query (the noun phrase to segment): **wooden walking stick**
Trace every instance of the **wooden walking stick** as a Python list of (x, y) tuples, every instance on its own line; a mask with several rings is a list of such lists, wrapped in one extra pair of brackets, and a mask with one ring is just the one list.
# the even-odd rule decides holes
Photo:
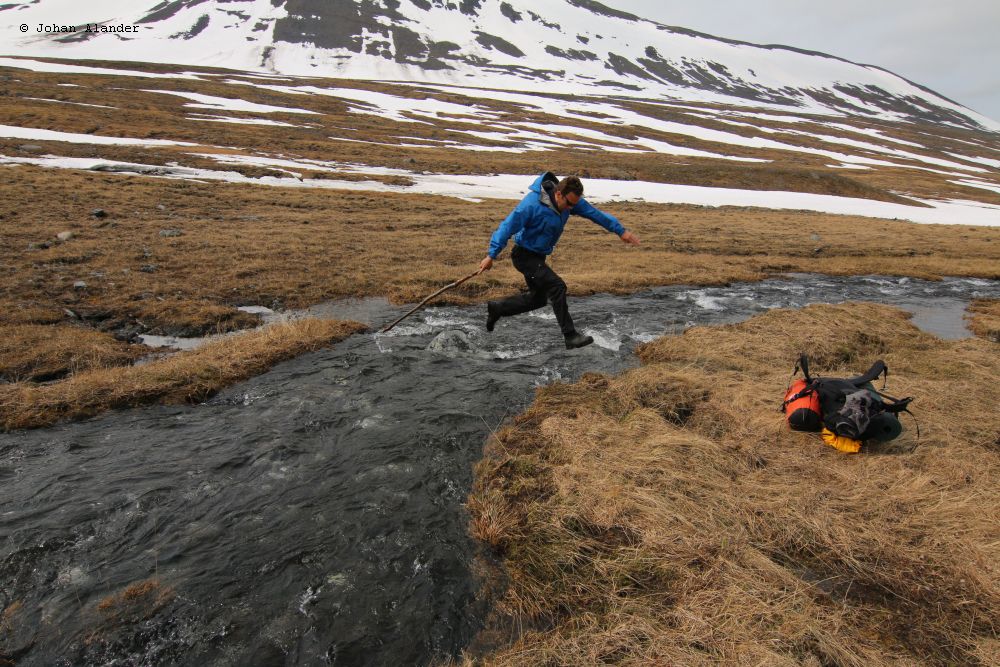
[(483, 272), (482, 267), (480, 269), (469, 275), (445, 286), (424, 299), (412, 309), (397, 320), (380, 330), (380, 333), (386, 333), (394, 327), (400, 322), (424, 306), (428, 302), (435, 297), (448, 290), (458, 286)]

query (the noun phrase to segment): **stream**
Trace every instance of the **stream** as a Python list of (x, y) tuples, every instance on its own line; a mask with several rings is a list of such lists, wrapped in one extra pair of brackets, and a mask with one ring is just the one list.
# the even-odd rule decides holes
[[(327, 349), (301, 356), (195, 406), (157, 406), (113, 412), (90, 420), (26, 432), (0, 433), (0, 607), (17, 609), (0, 626), (0, 657), (13, 656), (17, 665), (424, 665), (458, 655), (481, 626), (488, 601), (478, 599), (473, 567), (478, 547), (468, 535), (465, 501), (472, 484), (472, 470), (491, 431), (531, 403), (534, 388), (555, 381), (573, 381), (586, 371), (618, 373), (635, 365), (634, 345), (696, 325), (739, 321), (772, 308), (851, 300), (877, 301), (910, 309), (918, 326), (947, 339), (968, 336), (961, 317), (970, 298), (1000, 298), (1000, 281), (951, 278), (936, 283), (905, 278), (790, 275), (779, 279), (709, 288), (662, 287), (627, 296), (597, 295), (569, 300), (578, 328), (597, 340), (591, 347), (567, 352), (550, 309), (500, 321), (492, 335), (484, 331), (485, 307), (439, 307), (418, 312), (387, 334), (359, 334)], [(306, 314), (358, 319), (378, 328), (408, 310), (376, 298), (319, 305)], [(108, 598), (147, 579), (157, 582), (129, 598)]]

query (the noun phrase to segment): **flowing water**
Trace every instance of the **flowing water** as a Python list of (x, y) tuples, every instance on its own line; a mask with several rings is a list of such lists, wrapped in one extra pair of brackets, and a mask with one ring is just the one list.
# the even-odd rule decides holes
[[(944, 337), (968, 336), (961, 319), (966, 302), (973, 297), (1000, 298), (1000, 282), (966, 279), (937, 282), (879, 277), (789, 276), (783, 279), (713, 288), (664, 287), (625, 297), (602, 295), (570, 300), (579, 328), (595, 337), (595, 346), (566, 352), (549, 309), (501, 321), (493, 335), (482, 330), (485, 307), (440, 307), (419, 312), (385, 335), (363, 334), (283, 364), (200, 405), (135, 409), (37, 431), (0, 434), (0, 607), (13, 610), (0, 626), (0, 655), (24, 665), (420, 665), (458, 654), (479, 628), (485, 608), (472, 573), (477, 547), (468, 535), (464, 502), (472, 484), (472, 469), (491, 430), (531, 402), (534, 387), (593, 371), (616, 373), (634, 365), (634, 344), (695, 325), (737, 321), (775, 307), (800, 307), (808, 303), (865, 300), (902, 305), (916, 313), (916, 323)], [(377, 327), (406, 311), (373, 299), (317, 306), (312, 313), (360, 319)], [(112, 598), (134, 583), (153, 580), (158, 583)]]

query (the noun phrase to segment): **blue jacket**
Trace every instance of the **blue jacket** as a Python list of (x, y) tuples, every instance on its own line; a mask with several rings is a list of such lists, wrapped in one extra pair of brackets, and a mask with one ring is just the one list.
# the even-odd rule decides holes
[(488, 255), (495, 260), (513, 235), (516, 244), (538, 254), (550, 255), (561, 235), (570, 214), (582, 216), (620, 236), (626, 230), (615, 217), (599, 210), (581, 198), (569, 211), (559, 212), (556, 207), (552, 193), (557, 180), (550, 171), (539, 176), (530, 186), (530, 190), (517, 206), (498, 227), (491, 237)]

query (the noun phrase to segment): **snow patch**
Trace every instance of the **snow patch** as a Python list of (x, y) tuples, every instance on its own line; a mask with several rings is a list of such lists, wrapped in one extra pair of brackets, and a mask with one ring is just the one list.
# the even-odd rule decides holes
[(156, 90), (145, 89), (144, 92), (163, 94), (181, 97), (197, 102), (196, 104), (186, 104), (185, 106), (192, 108), (201, 108), (217, 110), (258, 113), (290, 113), (319, 115), (318, 112), (300, 109), (275, 106), (255, 103), (236, 98), (227, 98), (184, 91)]
[(188, 142), (154, 139), (140, 139), (121, 137), (110, 137), (98, 135), (64, 132), (42, 129), (0, 125), (0, 137), (46, 141), (60, 141), (72, 143), (111, 145), (160, 146), (198, 146), (198, 144)]
[[(727, 206), (756, 207), (768, 209), (808, 210), (826, 213), (901, 220), (933, 224), (961, 224), (985, 226), (1000, 226), (1000, 206), (972, 201), (911, 199), (916, 205), (910, 205), (838, 196), (796, 192), (746, 190), (632, 181), (618, 181), (603, 179), (585, 179), (586, 198), (593, 202), (624, 201), (643, 201), (653, 203), (693, 204), (712, 207)], [(410, 185), (391, 185), (378, 181), (348, 181), (329, 179), (310, 179), (306, 181), (268, 176), (254, 179), (239, 173), (176, 167), (163, 173), (147, 174), (153, 177), (211, 180), (285, 187), (302, 187), (345, 190), (412, 193), (447, 196), (474, 201), (484, 198), (520, 200), (536, 176), (508, 174), (482, 175), (452, 175), (394, 171), (405, 174), (414, 184)], [(105, 164), (156, 171), (157, 167), (89, 158), (30, 157), (9, 157), (0, 155), (0, 164), (28, 164), (58, 168), (90, 169)]]

